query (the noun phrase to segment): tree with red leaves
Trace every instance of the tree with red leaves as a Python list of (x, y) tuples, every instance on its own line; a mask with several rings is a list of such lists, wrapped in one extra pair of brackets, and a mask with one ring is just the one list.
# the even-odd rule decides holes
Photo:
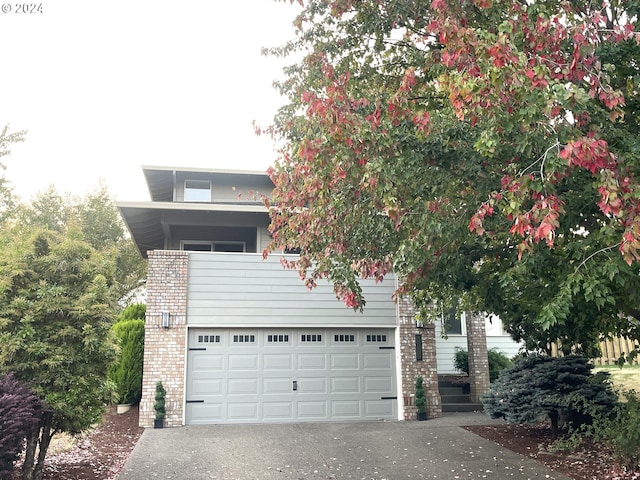
[(552, 339), (592, 352), (601, 334), (628, 334), (637, 338), (640, 309), (634, 294), (639, 286), (637, 261), (640, 257), (640, 189), (637, 181), (640, 158), (637, 137), (640, 36), (634, 29), (640, 4), (633, 2), (478, 0), (461, 1), (308, 0), (296, 20), (297, 39), (269, 53), (279, 55), (302, 51), (303, 59), (285, 70), (286, 79), (276, 84), (289, 101), (276, 116), (269, 133), (282, 144), (278, 162), (270, 172), (276, 188), (270, 201), (273, 241), (268, 250), (299, 248), (300, 258), (286, 265), (298, 269), (309, 288), (322, 276), (333, 280), (337, 296), (356, 309), (365, 304), (357, 279), (372, 277), (380, 280), (392, 270), (403, 279), (399, 294), (409, 294), (425, 317), (439, 314), (432, 305), (448, 308), (455, 299), (461, 299), (463, 308), (498, 313), (516, 339), (527, 341), (530, 348), (544, 349)]

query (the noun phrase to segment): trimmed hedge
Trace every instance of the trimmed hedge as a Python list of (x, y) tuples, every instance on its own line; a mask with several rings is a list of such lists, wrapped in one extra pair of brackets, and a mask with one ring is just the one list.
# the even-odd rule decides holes
[(142, 394), (142, 381), (144, 346), (144, 329), (145, 323), (143, 319), (121, 321), (115, 324), (112, 329), (116, 337), (116, 341), (120, 351), (117, 361), (110, 370), (109, 374), (109, 378), (116, 386), (117, 391), (118, 403), (131, 404), (135, 404), (140, 401)]

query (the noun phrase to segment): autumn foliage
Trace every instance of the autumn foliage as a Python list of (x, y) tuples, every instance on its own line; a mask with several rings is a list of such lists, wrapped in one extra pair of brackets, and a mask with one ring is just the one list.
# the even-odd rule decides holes
[[(507, 317), (505, 271), (512, 285), (537, 272), (536, 256), (548, 261), (555, 255), (556, 273), (549, 275), (561, 295), (547, 303), (529, 299), (513, 317), (533, 318), (546, 329), (555, 324), (567, 324), (567, 314), (558, 303), (582, 297), (576, 311), (587, 312), (593, 297), (576, 287), (591, 264), (602, 278), (615, 275), (592, 258), (605, 257), (619, 272), (631, 275), (640, 256), (640, 192), (638, 188), (637, 107), (638, 70), (634, 60), (640, 39), (634, 28), (638, 13), (636, 4), (552, 1), (540, 2), (475, 0), (468, 2), (437, 0), (430, 2), (402, 1), (309, 0), (296, 20), (297, 39), (268, 53), (279, 55), (301, 52), (301, 60), (286, 70), (286, 78), (276, 85), (290, 99), (267, 131), (283, 145), (278, 162), (269, 172), (277, 188), (270, 202), (273, 240), (269, 250), (300, 249), (300, 259), (286, 265), (297, 270), (310, 288), (320, 276), (333, 279), (337, 296), (356, 309), (364, 304), (357, 278), (381, 279), (392, 270), (404, 278), (400, 294), (409, 293), (418, 304), (432, 304), (434, 299), (467, 294), (474, 308), (490, 309)], [(604, 316), (639, 310), (619, 304)], [(616, 304), (618, 292), (608, 287), (605, 303)], [(623, 264), (609, 256), (616, 249)], [(486, 288), (493, 283), (495, 295)]]

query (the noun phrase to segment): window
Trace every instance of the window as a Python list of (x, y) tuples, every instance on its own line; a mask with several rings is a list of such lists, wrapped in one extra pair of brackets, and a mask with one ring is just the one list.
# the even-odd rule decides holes
[(184, 251), (209, 252), (231, 252), (244, 253), (246, 250), (246, 243), (241, 241), (233, 242), (201, 241), (195, 240), (190, 240), (188, 241), (181, 241), (181, 249)]
[(351, 334), (335, 334), (334, 337), (334, 342), (337, 343), (351, 343), (355, 342), (355, 336)]
[(300, 339), (301, 343), (322, 343), (322, 335), (320, 334), (301, 334), (301, 338)]
[(193, 180), (185, 180), (184, 189), (184, 202), (211, 202), (211, 181)]
[(221, 340), (220, 335), (199, 335), (198, 338), (198, 343), (220, 343)]
[(267, 338), (267, 342), (270, 343), (288, 343), (289, 341), (289, 335), (285, 334), (281, 334), (279, 335), (268, 335)]
[(443, 331), (448, 335), (466, 335), (466, 330), (464, 324), (464, 314), (459, 312), (456, 304), (447, 312), (443, 315), (442, 326)]
[(181, 244), (181, 249), (185, 251), (192, 251), (209, 252), (213, 251), (213, 242), (193, 241), (182, 241)]
[(369, 343), (386, 343), (387, 341), (387, 337), (386, 335), (374, 334), (367, 334), (366, 337), (366, 341)]
[(233, 338), (233, 343), (255, 343), (255, 336), (253, 335), (234, 335)]

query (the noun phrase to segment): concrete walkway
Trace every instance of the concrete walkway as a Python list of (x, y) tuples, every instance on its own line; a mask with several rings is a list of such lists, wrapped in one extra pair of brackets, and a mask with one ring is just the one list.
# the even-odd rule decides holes
[(209, 479), (230, 480), (271, 479), (285, 480), (320, 479), (444, 479), (545, 479), (568, 480), (565, 476), (555, 473), (541, 464), (510, 451), (463, 429), (463, 425), (495, 423), (482, 413), (448, 414), (441, 418), (420, 422), (307, 423), (283, 424), (191, 426), (167, 429), (146, 429), (120, 474), (118, 480), (168, 479), (193, 480)]

